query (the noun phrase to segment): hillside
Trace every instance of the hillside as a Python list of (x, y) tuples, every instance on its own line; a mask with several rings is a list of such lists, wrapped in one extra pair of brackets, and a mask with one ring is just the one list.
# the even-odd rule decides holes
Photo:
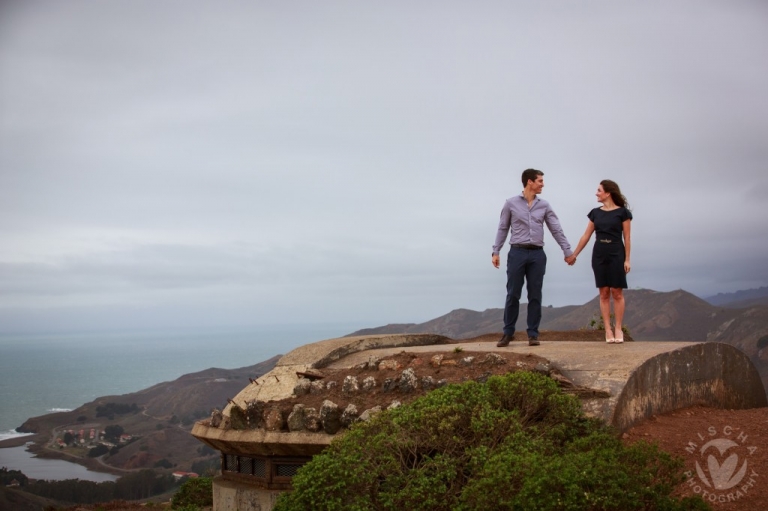
[[(624, 293), (627, 304), (625, 322), (635, 339), (644, 341), (663, 340), (679, 340), (694, 341), (719, 340), (727, 325), (733, 326), (745, 321), (758, 330), (766, 329), (756, 339), (768, 333), (768, 324), (761, 326), (761, 307), (737, 309), (714, 306), (684, 290), (661, 292), (650, 290), (628, 290)], [(355, 331), (351, 335), (394, 333), (431, 333), (445, 335), (455, 339), (465, 339), (489, 333), (501, 333), (503, 325), (503, 309), (495, 308), (479, 312), (466, 309), (457, 309), (447, 314), (420, 324), (395, 324)], [(547, 307), (542, 309), (541, 330), (575, 330), (587, 328), (592, 320), (599, 317), (599, 298), (595, 298), (581, 306)], [(522, 304), (517, 325), (517, 331), (525, 331), (527, 304)], [(752, 331), (750, 336), (754, 337), (758, 332)]]
[[(241, 391), (251, 378), (255, 378), (271, 370), (279, 359), (279, 355), (252, 366), (229, 370), (213, 368), (185, 375), (171, 382), (163, 382), (138, 392), (115, 396), (104, 396), (68, 412), (49, 414), (28, 419), (17, 430), (21, 432), (36, 433), (35, 437), (24, 437), (3, 442), (3, 446), (18, 445), (31, 440), (35, 443), (28, 449), (41, 456), (67, 459), (101, 471), (109, 471), (119, 475), (126, 471), (165, 465), (170, 470), (192, 471), (193, 463), (216, 465), (217, 454), (204, 447), (189, 434), (194, 421), (209, 416), (212, 408), (223, 408), (229, 399)], [(101, 460), (87, 457), (89, 446), (60, 448), (54, 441), (67, 431), (101, 431), (108, 426), (119, 426), (134, 439)]]
[[(467, 339), (490, 333), (501, 332), (503, 327), (503, 309), (493, 308), (480, 312), (467, 309), (457, 309), (437, 318), (418, 324), (391, 324), (380, 327), (362, 329), (347, 335), (347, 337), (360, 335), (406, 333), (438, 333), (456, 339)], [(556, 330), (547, 326), (575, 310), (581, 308), (578, 306), (546, 307), (542, 309), (542, 323), (543, 329)], [(520, 307), (520, 319), (518, 323), (518, 329), (524, 330), (528, 304), (524, 303)], [(578, 328), (571, 327), (563, 330), (573, 330)], [(578, 326), (583, 326), (587, 323), (583, 323)]]

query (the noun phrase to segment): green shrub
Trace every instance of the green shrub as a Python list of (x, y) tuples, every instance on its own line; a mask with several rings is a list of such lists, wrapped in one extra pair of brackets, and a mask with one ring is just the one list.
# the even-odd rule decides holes
[(700, 498), (677, 500), (670, 494), (682, 480), (682, 462), (643, 442), (626, 448), (604, 423), (584, 417), (578, 399), (562, 393), (552, 379), (534, 373), (520, 372), (491, 378), (484, 384), (473, 382), (446, 386), (403, 406), (380, 414), (369, 422), (356, 425), (296, 473), (293, 482), (294, 490), (279, 497), (275, 511), (406, 509), (444, 510), (511, 509), (564, 510), (662, 510), (710, 509)]
[(181, 486), (172, 498), (172, 508), (177, 510), (184, 509), (194, 509), (198, 507), (212, 506), (213, 502), (212, 483), (212, 478), (202, 477), (188, 479)]

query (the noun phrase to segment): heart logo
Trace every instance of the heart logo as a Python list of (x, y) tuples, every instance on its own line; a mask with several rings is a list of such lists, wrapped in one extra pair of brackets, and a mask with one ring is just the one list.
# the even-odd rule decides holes
[[(740, 469), (736, 472), (739, 460), (737, 453), (732, 453), (721, 465), (714, 454), (710, 454), (707, 458), (707, 467), (710, 478), (708, 478), (697, 460), (696, 465), (696, 470), (699, 477), (708, 487), (718, 490), (726, 490), (735, 486), (742, 480), (747, 471), (747, 463), (746, 459)], [(721, 458), (730, 448), (738, 447), (738, 444), (730, 440), (721, 438), (708, 442), (699, 450), (703, 457), (705, 453), (711, 446), (717, 449)]]

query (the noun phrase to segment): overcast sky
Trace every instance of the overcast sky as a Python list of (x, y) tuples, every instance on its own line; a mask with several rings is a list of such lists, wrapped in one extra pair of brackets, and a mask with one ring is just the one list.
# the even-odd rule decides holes
[[(551, 202), (573, 247), (583, 232), (601, 178), (618, 181), (634, 209), (631, 288), (684, 289), (701, 296), (768, 285), (768, 1), (450, 1), (324, 2), (6, 0), (0, 4), (0, 332), (176, 327), (235, 327), (287, 323), (341, 322), (372, 326), (393, 322), (422, 322), (460, 307), (478, 310), (503, 306), (505, 273), (491, 267), (491, 248), (504, 199), (521, 192), (521, 171), (530, 166), (545, 171), (544, 198)], [(588, 251), (570, 268), (550, 234), (546, 236), (548, 263), (543, 304), (581, 304), (596, 296)]]

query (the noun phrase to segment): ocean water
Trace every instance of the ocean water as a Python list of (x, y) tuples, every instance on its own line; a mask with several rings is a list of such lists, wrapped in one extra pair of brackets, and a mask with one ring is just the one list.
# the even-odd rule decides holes
[(19, 435), (14, 430), (28, 418), (63, 410), (71, 410), (98, 397), (135, 392), (161, 382), (173, 380), (183, 375), (213, 367), (229, 369), (250, 366), (308, 343), (344, 335), (358, 329), (361, 325), (321, 325), (279, 326), (240, 331), (198, 332), (123, 332), (29, 336), (0, 336), (0, 440)]

